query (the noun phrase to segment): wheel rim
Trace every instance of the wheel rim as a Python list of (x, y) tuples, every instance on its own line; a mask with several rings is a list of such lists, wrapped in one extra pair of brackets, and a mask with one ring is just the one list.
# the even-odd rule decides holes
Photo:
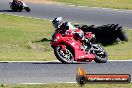
[(61, 48), (62, 47), (58, 47), (58, 50), (57, 51), (60, 57), (63, 58), (64, 61), (69, 62), (73, 62), (74, 61), (73, 57), (74, 59), (73, 55), (69, 49), (66, 49), (65, 53)]
[(104, 59), (102, 58), (106, 58), (107, 54), (106, 56), (106, 52), (100, 51), (95, 53), (97, 54), (96, 55), (101, 58)]
[(105, 59), (107, 57), (107, 53), (105, 51), (102, 47), (98, 46), (99, 51), (94, 51), (94, 54), (96, 54), (96, 56), (102, 58), (100, 59)]

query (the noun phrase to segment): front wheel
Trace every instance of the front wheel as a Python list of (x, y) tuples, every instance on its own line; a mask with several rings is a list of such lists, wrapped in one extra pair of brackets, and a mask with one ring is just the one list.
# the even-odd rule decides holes
[(54, 53), (58, 60), (62, 62), (63, 63), (73, 63), (74, 61), (74, 57), (72, 51), (69, 49), (67, 47), (65, 51), (64, 51), (61, 46), (57, 46), (54, 50)]
[(24, 7), (24, 9), (28, 12), (30, 12), (31, 11), (29, 7)]
[(108, 59), (108, 56), (106, 52), (100, 45), (97, 44), (93, 45), (92, 49), (93, 47), (93, 53), (95, 56), (94, 62), (95, 61), (97, 63), (106, 63)]

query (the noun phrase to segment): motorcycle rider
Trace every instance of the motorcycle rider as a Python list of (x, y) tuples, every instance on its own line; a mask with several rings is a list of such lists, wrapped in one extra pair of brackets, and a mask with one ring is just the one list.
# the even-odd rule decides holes
[(23, 5), (23, 2), (18, 0), (14, 0), (11, 2), (8, 3), (13, 5), (11, 6), (14, 6), (18, 8), (19, 8), (22, 3)]
[(24, 9), (28, 12), (30, 12), (30, 8), (22, 1), (24, 0), (13, 0), (13, 1), (8, 4), (10, 4), (10, 8), (14, 11), (19, 11), (19, 12), (23, 10)]
[(52, 37), (52, 39), (57, 32), (58, 34), (58, 31), (61, 31), (62, 35), (65, 35), (69, 33), (69, 35), (73, 33), (71, 32), (76, 29), (74, 26), (73, 26), (68, 22), (64, 22), (62, 18), (63, 17), (58, 17), (56, 18), (52, 21), (52, 22), (54, 29), (55, 27), (55, 32)]
[[(55, 34), (59, 32), (60, 31), (63, 36), (67, 35), (70, 36), (74, 35), (74, 37), (75, 39), (80, 41), (84, 44), (86, 44), (90, 45), (89, 39), (87, 38), (85, 38), (84, 33), (82, 30), (80, 30), (72, 25), (71, 24), (70, 22), (64, 22), (62, 18), (63, 17), (59, 17), (55, 18), (52, 22), (54, 29), (55, 27), (55, 32), (52, 37), (53, 39), (55, 35)], [(86, 48), (88, 47), (84, 47), (82, 48)]]
[(24, 0), (13, 0), (13, 2), (22, 2)]
[(13, 0), (13, 1), (8, 4), (12, 4), (11, 3), (15, 6), (20, 6), (21, 3), (24, 7), (25, 6), (27, 5), (22, 1), (24, 0)]

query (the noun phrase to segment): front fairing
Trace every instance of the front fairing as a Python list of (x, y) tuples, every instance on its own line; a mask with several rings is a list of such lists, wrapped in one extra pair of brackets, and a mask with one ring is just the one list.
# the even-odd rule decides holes
[(52, 39), (51, 44), (54, 48), (55, 47), (60, 44), (65, 44), (74, 48), (76, 44), (79, 45), (80, 45), (79, 42), (75, 41), (73, 37), (65, 36), (61, 36), (63, 35), (58, 32), (57, 35), (56, 33)]

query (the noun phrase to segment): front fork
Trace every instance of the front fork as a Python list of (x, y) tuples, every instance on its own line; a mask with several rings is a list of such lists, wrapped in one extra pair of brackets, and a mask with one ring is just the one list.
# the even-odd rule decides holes
[(65, 45), (61, 45), (62, 50), (61, 48), (61, 50), (65, 53), (66, 53), (66, 46)]

